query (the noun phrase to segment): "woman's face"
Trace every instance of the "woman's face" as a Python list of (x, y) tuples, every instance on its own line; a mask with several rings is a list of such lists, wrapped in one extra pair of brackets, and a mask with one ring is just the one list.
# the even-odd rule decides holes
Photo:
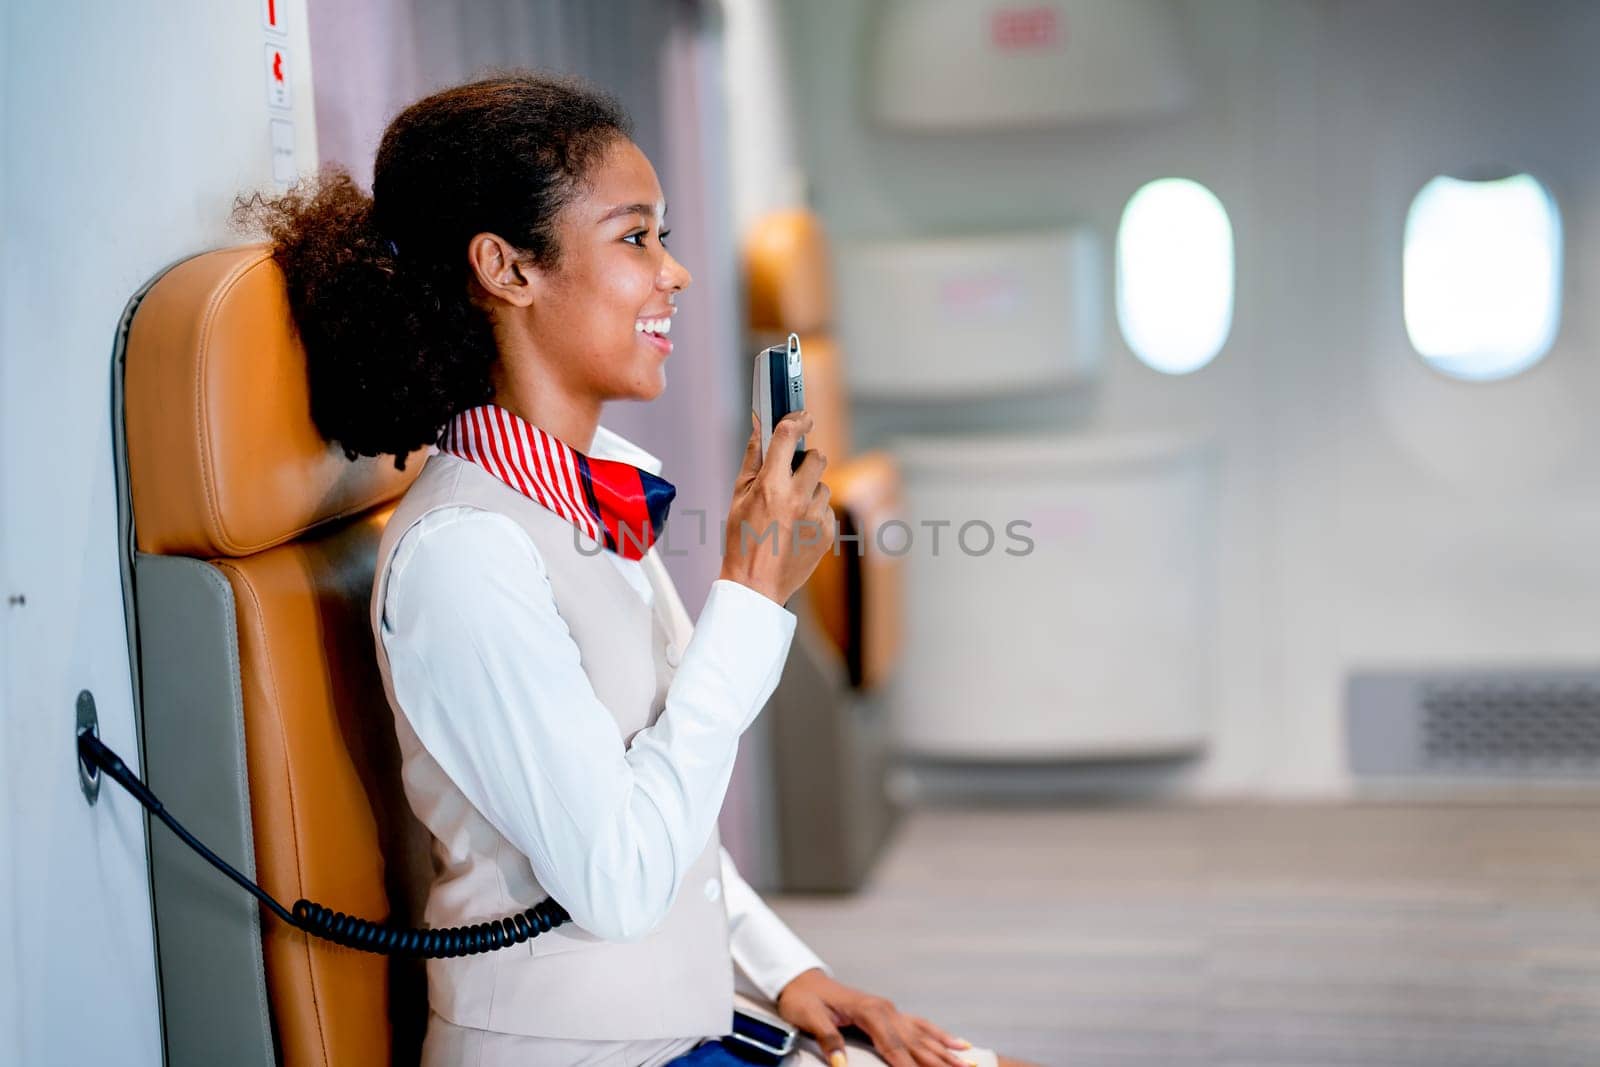
[(602, 399), (654, 399), (665, 387), (665, 364), (672, 346), (668, 335), (677, 294), (691, 283), (691, 275), (662, 244), (665, 203), (655, 171), (640, 148), (621, 137), (603, 154), (558, 219), (559, 263), (545, 276), (532, 313), (533, 338), (545, 364), (561, 376), (569, 389)]

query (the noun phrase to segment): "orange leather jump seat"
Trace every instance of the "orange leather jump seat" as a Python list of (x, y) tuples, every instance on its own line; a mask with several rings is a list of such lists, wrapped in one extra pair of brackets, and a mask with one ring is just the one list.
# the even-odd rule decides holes
[[(376, 667), (368, 611), (376, 549), (386, 517), (423, 464), (420, 451), (398, 472), (391, 456), (351, 462), (319, 436), (310, 417), (304, 353), (294, 334), (282, 275), (264, 245), (210, 251), (174, 266), (149, 287), (129, 319), (121, 383), (133, 540), (132, 577), (144, 768), (151, 785), (180, 820), (289, 907), (302, 896), (348, 913), (409, 922), (427, 882), (427, 840), (400, 791), (392, 717)], [(196, 860), (159, 827), (150, 831), (167, 1062), (341, 1067), (411, 1061), (425, 1021), (420, 967), (334, 946), (288, 927)], [(395, 970), (399, 1033), (391, 1028), (391, 966)]]

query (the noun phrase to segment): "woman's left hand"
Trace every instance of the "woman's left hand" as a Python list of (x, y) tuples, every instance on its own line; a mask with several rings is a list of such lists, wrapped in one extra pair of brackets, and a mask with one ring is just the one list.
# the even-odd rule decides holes
[(776, 1003), (781, 1017), (815, 1037), (832, 1067), (845, 1067), (845, 1043), (838, 1027), (854, 1024), (869, 1035), (878, 1054), (893, 1067), (966, 1067), (971, 1062), (951, 1050), (971, 1048), (970, 1042), (954, 1037), (925, 1019), (901, 1013), (890, 1000), (869, 994), (833, 980), (821, 970), (813, 967), (791, 980), (782, 990)]

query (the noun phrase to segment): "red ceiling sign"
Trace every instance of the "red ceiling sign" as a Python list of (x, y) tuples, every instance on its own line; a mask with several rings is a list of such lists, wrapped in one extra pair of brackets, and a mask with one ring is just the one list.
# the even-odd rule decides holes
[(1059, 13), (1055, 7), (1047, 5), (1001, 7), (992, 11), (990, 19), (990, 35), (992, 44), (1000, 51), (1027, 51), (1053, 49), (1061, 45), (1064, 35)]

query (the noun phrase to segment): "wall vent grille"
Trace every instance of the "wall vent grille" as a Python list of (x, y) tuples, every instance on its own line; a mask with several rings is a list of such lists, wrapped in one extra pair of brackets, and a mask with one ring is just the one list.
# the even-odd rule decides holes
[(1351, 676), (1348, 692), (1347, 717), (1350, 765), (1355, 774), (1541, 777), (1600, 777), (1600, 671), (1537, 671), (1362, 673)]

